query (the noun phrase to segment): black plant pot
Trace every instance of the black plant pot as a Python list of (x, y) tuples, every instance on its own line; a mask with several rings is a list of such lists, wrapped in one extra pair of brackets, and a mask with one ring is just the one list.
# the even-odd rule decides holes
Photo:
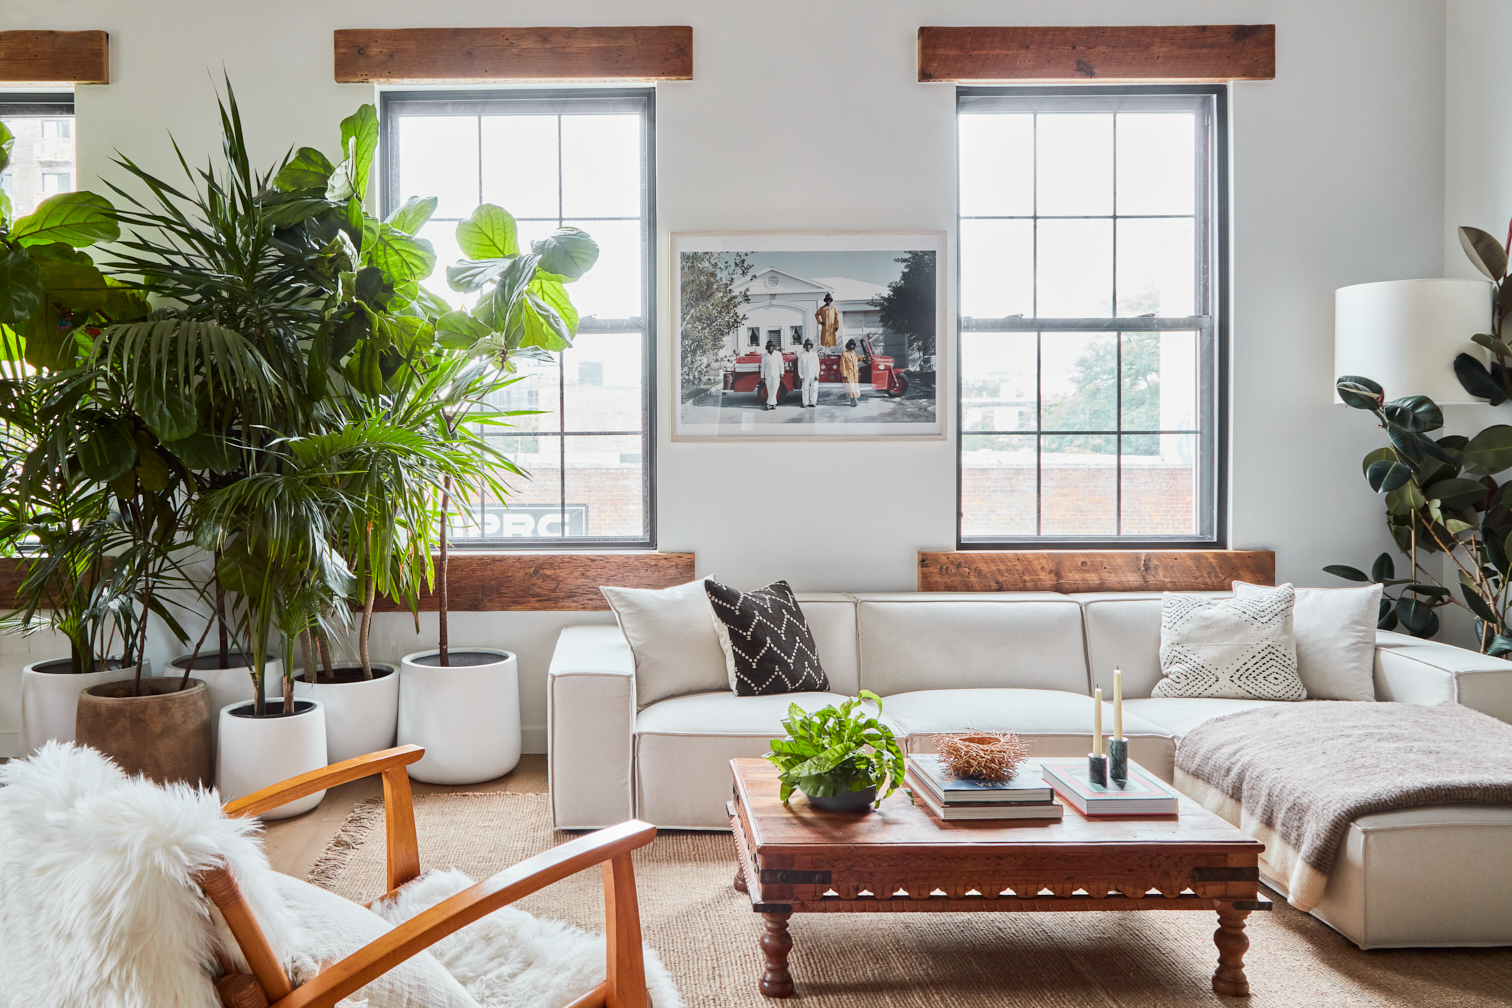
[(810, 804), (816, 808), (828, 811), (847, 812), (865, 812), (870, 810), (877, 797), (877, 788), (873, 786), (857, 791), (845, 791), (829, 796), (807, 796)]

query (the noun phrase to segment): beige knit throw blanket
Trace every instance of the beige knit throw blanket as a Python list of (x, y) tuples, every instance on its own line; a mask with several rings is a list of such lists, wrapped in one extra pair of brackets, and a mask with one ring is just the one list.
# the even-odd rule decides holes
[(1431, 706), (1382, 702), (1316, 701), (1273, 705), (1215, 718), (1198, 726), (1180, 741), (1176, 757), (1176, 784), (1209, 808), (1268, 845), (1261, 864), (1267, 876), (1288, 883), (1288, 901), (1306, 911), (1319, 901), (1350, 821), (1369, 813), (1424, 806), (1459, 804), (1512, 804), (1512, 725), (1452, 702)]

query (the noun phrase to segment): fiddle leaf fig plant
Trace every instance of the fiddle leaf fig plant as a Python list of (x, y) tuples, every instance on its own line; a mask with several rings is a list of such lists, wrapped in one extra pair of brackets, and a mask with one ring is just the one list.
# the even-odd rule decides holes
[(863, 689), (858, 697), (850, 698), (837, 708), (832, 704), (810, 714), (791, 703), (787, 717), (781, 722), (789, 737), (773, 740), (766, 758), (781, 771), (781, 800), (786, 803), (795, 789), (813, 797), (827, 797), (850, 791), (861, 791), (871, 786), (878, 789), (877, 805), (904, 782), (904, 756), (892, 731), (860, 708), (866, 703), (874, 704), (879, 715), (883, 709), (880, 697)]

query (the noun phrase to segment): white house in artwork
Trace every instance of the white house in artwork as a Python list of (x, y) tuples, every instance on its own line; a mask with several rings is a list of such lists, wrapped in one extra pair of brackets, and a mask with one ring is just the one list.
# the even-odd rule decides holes
[(727, 351), (738, 354), (761, 348), (775, 339), (785, 350), (801, 345), (808, 338), (819, 344), (819, 327), (814, 317), (826, 294), (830, 294), (841, 319), (838, 341), (842, 347), (847, 339), (858, 338), (864, 334), (876, 336), (880, 331), (879, 311), (870, 301), (887, 293), (887, 287), (843, 277), (804, 277), (772, 266), (758, 272), (744, 287), (750, 299), (744, 307), (744, 321), (740, 329), (730, 335)]

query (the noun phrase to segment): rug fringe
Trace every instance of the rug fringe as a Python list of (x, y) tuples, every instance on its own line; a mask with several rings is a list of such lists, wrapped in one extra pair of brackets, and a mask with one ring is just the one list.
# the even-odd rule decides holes
[(312, 867), (307, 876), (307, 881), (322, 888), (331, 889), (340, 879), (350, 861), (372, 830), (383, 821), (384, 803), (382, 798), (371, 798), (357, 804), (325, 851)]

